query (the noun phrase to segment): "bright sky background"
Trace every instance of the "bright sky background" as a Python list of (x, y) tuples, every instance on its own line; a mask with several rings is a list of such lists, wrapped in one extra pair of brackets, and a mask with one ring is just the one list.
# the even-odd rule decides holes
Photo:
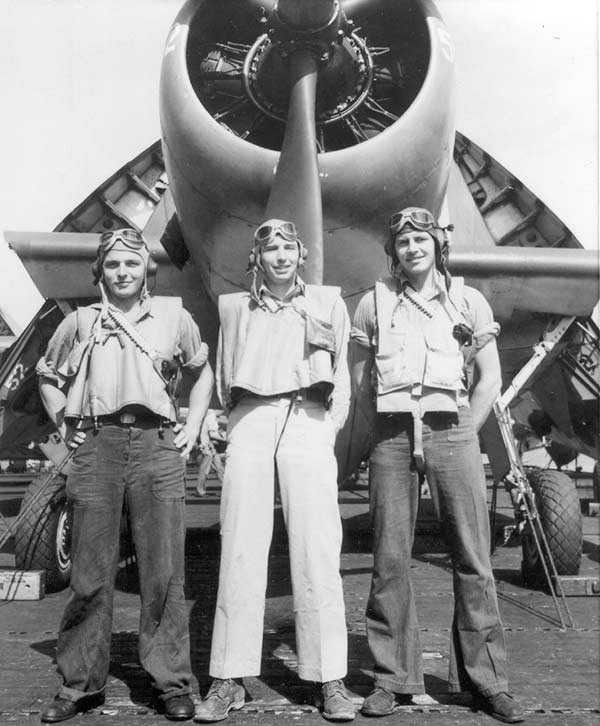
[[(159, 137), (157, 102), (159, 71), (164, 41), (182, 0), (2, 0), (0, 31), (0, 83), (3, 109), (0, 119), (4, 171), (0, 179), (0, 229), (49, 230), (110, 175)], [(584, 246), (598, 248), (598, 1), (594, 0), (436, 0), (456, 45), (459, 98), (457, 126), (531, 188), (566, 223)], [(5, 286), (9, 260), (0, 240), (0, 287)]]

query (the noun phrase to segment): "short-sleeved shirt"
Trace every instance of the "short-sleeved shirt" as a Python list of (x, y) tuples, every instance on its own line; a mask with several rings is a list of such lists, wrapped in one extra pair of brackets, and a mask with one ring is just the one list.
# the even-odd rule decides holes
[[(78, 323), (76, 311), (68, 315), (59, 325), (49, 342), (45, 354), (37, 364), (37, 374), (54, 381), (61, 388), (68, 378), (64, 375), (65, 367), (70, 354), (77, 342)], [(175, 357), (183, 368), (192, 373), (200, 371), (208, 359), (208, 346), (203, 342), (197, 325), (188, 311), (181, 307)], [(140, 305), (139, 314), (131, 321), (136, 327), (151, 313), (152, 297), (147, 297)], [(99, 311), (102, 303), (94, 303), (90, 307)]]
[[(495, 338), (499, 331), (499, 325), (494, 321), (491, 307), (483, 295), (474, 288), (464, 285), (463, 292), (464, 305), (463, 312), (473, 331), (472, 345), (465, 355), (465, 367), (470, 368), (478, 351)], [(411, 390), (395, 391), (379, 397), (388, 399), (387, 403), (378, 400), (378, 410), (413, 410), (417, 398), (421, 412), (456, 410), (457, 398), (444, 391), (417, 385)], [(361, 347), (376, 351), (378, 347), (378, 329), (375, 293), (372, 289), (361, 300), (356, 308), (350, 338)], [(435, 270), (434, 277), (434, 289), (424, 298), (433, 312), (442, 308), (447, 294), (444, 277)], [(418, 327), (422, 322), (422, 314), (414, 305), (397, 305), (393, 314), (399, 316), (409, 316), (413, 326)], [(468, 406), (468, 396), (466, 390), (458, 393), (458, 406)], [(399, 279), (398, 284), (399, 297), (408, 283), (406, 279)], [(376, 389), (376, 378), (372, 377), (374, 391)]]
[(158, 374), (153, 355), (148, 354), (155, 350), (159, 361), (174, 360), (185, 371), (197, 376), (208, 358), (208, 346), (202, 342), (198, 328), (188, 312), (183, 309), (179, 301), (166, 299), (154, 300), (148, 296), (140, 302), (138, 309), (127, 320), (149, 352), (144, 351), (110, 316), (111, 305), (103, 315), (103, 303), (97, 303), (70, 314), (61, 323), (50, 340), (45, 354), (38, 363), (37, 372), (40, 377), (54, 382), (58, 388), (65, 388), (67, 397), (65, 416), (77, 418), (107, 415), (126, 408), (141, 406), (166, 419), (176, 420), (177, 412), (163, 376)]

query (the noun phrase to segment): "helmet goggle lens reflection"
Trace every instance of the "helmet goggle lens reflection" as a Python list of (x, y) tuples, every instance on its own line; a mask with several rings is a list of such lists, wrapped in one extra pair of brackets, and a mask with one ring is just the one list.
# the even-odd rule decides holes
[(109, 252), (118, 242), (122, 242), (127, 247), (136, 251), (147, 247), (145, 242), (139, 233), (134, 230), (126, 228), (103, 233), (100, 238), (100, 249), (104, 255)]
[(438, 227), (435, 219), (429, 211), (424, 209), (413, 209), (415, 210), (397, 212), (390, 217), (389, 224), (390, 232), (394, 235), (401, 231), (405, 224), (409, 224), (418, 230), (426, 231)]
[(263, 245), (271, 242), (275, 236), (279, 234), (285, 239), (291, 241), (297, 241), (298, 237), (295, 225), (291, 222), (280, 220), (272, 220), (261, 225), (255, 232), (254, 239), (256, 245)]

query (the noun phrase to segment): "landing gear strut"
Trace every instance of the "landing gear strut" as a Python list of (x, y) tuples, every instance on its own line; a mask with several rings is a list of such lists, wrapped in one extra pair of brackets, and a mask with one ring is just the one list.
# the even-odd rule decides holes
[[(538, 585), (545, 580), (553, 598), (562, 627), (566, 627), (563, 611), (571, 627), (575, 627), (560, 580), (560, 575), (577, 574), (581, 558), (582, 544), (582, 526), (578, 500), (574, 485), (567, 476), (559, 472), (535, 470), (527, 474), (516, 447), (509, 408), (510, 404), (569, 328), (575, 318), (566, 316), (545, 333), (543, 340), (535, 347), (533, 356), (514, 378), (510, 386), (494, 403), (494, 411), (511, 468), (504, 481), (514, 506), (518, 530), (522, 538), (523, 556), (522, 574), (526, 583)], [(559, 604), (558, 595), (562, 602), (562, 611)]]

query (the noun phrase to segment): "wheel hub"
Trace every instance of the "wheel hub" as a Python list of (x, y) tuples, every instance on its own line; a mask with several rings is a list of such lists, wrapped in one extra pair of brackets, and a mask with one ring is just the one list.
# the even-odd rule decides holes
[(60, 570), (64, 571), (70, 567), (71, 559), (71, 511), (69, 505), (64, 505), (60, 513), (58, 519), (56, 533), (56, 551), (57, 563)]

